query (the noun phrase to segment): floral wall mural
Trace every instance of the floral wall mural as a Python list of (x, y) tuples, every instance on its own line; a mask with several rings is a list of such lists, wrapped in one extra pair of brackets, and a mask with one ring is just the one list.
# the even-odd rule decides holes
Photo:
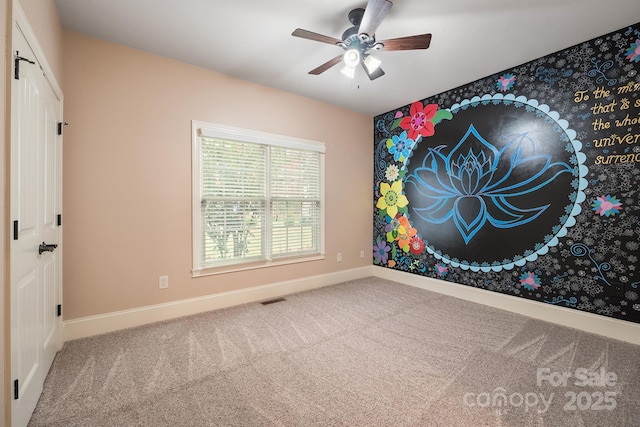
[(640, 23), (375, 117), (374, 235), (373, 262), (377, 265), (435, 278), (456, 283), (640, 323), (640, 272), (638, 268), (640, 245)]

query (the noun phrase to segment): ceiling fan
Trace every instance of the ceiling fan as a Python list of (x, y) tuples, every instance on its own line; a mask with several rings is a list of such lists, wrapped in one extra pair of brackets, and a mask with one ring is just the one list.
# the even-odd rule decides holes
[(346, 64), (341, 72), (353, 78), (357, 66), (361, 64), (369, 79), (373, 80), (385, 74), (380, 67), (381, 62), (370, 53), (377, 51), (390, 51), (424, 49), (429, 47), (432, 35), (424, 34), (378, 41), (375, 37), (375, 32), (393, 5), (391, 1), (385, 0), (369, 0), (365, 9), (359, 8), (351, 10), (347, 16), (353, 26), (347, 29), (342, 35), (342, 39), (339, 39), (298, 28), (291, 35), (298, 37), (339, 46), (343, 49), (344, 53), (330, 60), (309, 72), (309, 74), (318, 75), (341, 62)]

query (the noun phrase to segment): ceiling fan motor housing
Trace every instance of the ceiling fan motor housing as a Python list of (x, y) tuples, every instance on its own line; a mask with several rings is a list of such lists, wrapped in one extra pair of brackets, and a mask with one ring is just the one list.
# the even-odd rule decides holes
[(370, 50), (381, 50), (384, 45), (380, 43), (376, 43), (375, 36), (370, 36), (366, 34), (358, 34), (359, 26), (356, 25), (347, 29), (342, 35), (342, 41), (337, 44), (346, 51), (352, 49), (356, 49), (363, 54)]

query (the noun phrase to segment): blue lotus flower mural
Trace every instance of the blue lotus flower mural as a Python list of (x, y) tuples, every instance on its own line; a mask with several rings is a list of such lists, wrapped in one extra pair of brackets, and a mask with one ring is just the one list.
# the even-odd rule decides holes
[(536, 142), (526, 132), (514, 136), (500, 149), (483, 138), (471, 124), (466, 133), (453, 149), (447, 154), (445, 145), (429, 149), (420, 166), (407, 176), (406, 185), (411, 185), (424, 197), (416, 200), (421, 206), (413, 205), (412, 211), (429, 223), (442, 224), (449, 220), (453, 221), (466, 245), (488, 223), (494, 227), (504, 229), (516, 227), (533, 221), (545, 211), (549, 205), (529, 207), (515, 206), (523, 200), (522, 196), (530, 195), (548, 185), (560, 174), (573, 172), (572, 166), (563, 162), (552, 162), (551, 156), (536, 154)]

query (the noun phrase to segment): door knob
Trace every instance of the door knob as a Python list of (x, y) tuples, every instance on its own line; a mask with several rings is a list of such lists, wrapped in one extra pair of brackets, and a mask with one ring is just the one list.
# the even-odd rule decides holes
[(46, 244), (45, 242), (41, 242), (43, 243), (39, 245), (39, 252), (40, 256), (43, 252), (52, 252), (57, 248), (57, 244)]

